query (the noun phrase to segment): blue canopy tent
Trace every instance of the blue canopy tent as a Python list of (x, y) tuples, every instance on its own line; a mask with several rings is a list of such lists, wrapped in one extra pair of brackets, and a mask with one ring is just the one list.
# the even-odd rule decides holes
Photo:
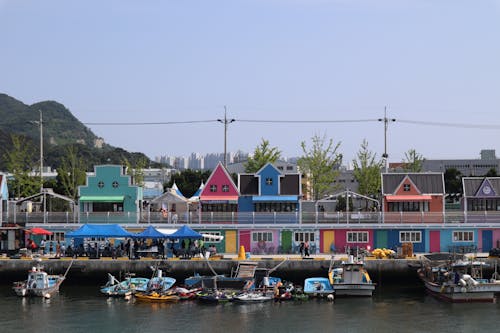
[(168, 236), (167, 235), (162, 233), (153, 227), (152, 226), (148, 226), (145, 230), (140, 233), (134, 235), (135, 238), (139, 238), (154, 239), (166, 238)]
[(64, 236), (71, 238), (85, 238), (98, 237), (102, 238), (115, 237), (132, 237), (136, 234), (131, 233), (127, 231), (117, 224), (85, 224), (78, 229), (68, 233)]
[(198, 239), (203, 238), (203, 236), (189, 227), (185, 225), (184, 225), (175, 232), (169, 235), (166, 235), (166, 238), (173, 239)]

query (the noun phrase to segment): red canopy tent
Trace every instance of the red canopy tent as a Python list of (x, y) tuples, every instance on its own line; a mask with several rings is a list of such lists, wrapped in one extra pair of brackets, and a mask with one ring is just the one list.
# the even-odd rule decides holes
[(37, 227), (33, 228), (29, 230), (27, 230), (25, 231), (34, 235), (52, 235), (53, 233), (45, 229)]

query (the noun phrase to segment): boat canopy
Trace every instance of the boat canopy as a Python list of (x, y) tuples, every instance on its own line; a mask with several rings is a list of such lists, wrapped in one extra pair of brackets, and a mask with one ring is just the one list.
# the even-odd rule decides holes
[(76, 230), (66, 234), (66, 237), (75, 238), (82, 238), (99, 237), (103, 238), (112, 237), (133, 237), (136, 235), (127, 231), (117, 224), (85, 224)]

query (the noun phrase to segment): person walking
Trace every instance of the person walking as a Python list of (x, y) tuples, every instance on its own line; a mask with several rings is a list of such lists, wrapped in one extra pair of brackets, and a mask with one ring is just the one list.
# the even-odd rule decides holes
[(304, 257), (304, 251), (305, 245), (303, 241), (300, 244), (299, 249), (301, 257)]

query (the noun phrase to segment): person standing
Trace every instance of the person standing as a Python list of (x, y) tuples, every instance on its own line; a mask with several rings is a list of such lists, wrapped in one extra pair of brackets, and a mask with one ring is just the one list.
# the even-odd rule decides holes
[(305, 257), (309, 257), (310, 256), (309, 251), (309, 241), (306, 241), (304, 244), (304, 255)]
[(303, 241), (300, 243), (299, 249), (301, 257), (305, 256), (304, 255), (304, 251), (305, 245)]

